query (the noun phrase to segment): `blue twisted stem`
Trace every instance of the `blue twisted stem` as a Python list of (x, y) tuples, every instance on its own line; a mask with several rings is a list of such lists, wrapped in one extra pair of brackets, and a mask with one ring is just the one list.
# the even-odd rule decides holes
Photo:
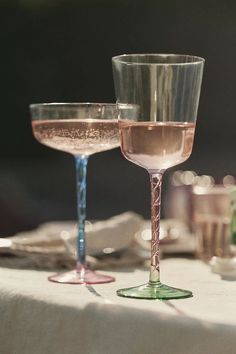
[(85, 230), (86, 208), (86, 179), (87, 167), (88, 157), (81, 155), (77, 155), (79, 156), (75, 156), (76, 168), (76, 175), (77, 197), (77, 202), (78, 224), (77, 249), (77, 267), (82, 267), (86, 265), (86, 253)]

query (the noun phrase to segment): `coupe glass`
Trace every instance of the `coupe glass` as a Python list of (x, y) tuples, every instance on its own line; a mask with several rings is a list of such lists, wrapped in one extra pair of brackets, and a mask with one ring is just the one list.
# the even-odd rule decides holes
[(196, 56), (167, 54), (130, 54), (117, 56), (112, 58), (114, 80), (117, 104), (131, 104), (139, 106), (138, 120), (119, 119), (119, 125), (121, 140), (121, 149), (124, 156), (129, 160), (147, 170), (150, 176), (151, 188), (151, 228), (152, 232), (151, 247), (151, 260), (149, 282), (140, 286), (117, 290), (118, 296), (152, 299), (173, 299), (191, 297), (192, 291), (178, 289), (160, 283), (159, 248), (159, 236), (161, 201), (161, 187), (163, 174), (166, 169), (181, 163), (190, 157), (193, 144), (198, 106), (204, 63), (204, 59)]
[[(86, 176), (88, 157), (92, 154), (112, 149), (119, 146), (118, 114), (118, 109), (116, 104), (90, 103), (47, 103), (45, 104), (36, 104), (30, 105), (30, 109), (32, 118), (32, 127), (35, 138), (41, 143), (49, 147), (72, 154), (75, 158), (76, 172), (78, 219), (77, 258), (77, 264), (76, 269), (63, 273), (58, 273), (49, 277), (50, 281), (62, 283), (80, 284), (85, 283), (89, 284), (104, 283), (115, 281), (113, 277), (97, 273), (89, 269), (86, 260), (85, 226), (86, 210)], [(125, 107), (120, 107), (119, 112), (125, 112)]]

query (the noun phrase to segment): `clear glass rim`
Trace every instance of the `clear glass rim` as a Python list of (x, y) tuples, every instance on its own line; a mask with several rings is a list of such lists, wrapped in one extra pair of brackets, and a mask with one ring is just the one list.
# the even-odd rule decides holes
[[(197, 64), (201, 64), (205, 62), (205, 59), (201, 57), (193, 55), (182, 54), (166, 53), (138, 53), (134, 54), (125, 54), (119, 55), (112, 57), (112, 61), (117, 62), (128, 65), (146, 65), (165, 66), (185, 66)], [(179, 62), (161, 62), (157, 63), (153, 62), (149, 62), (130, 61), (124, 60), (124, 58), (133, 58), (138, 57), (142, 58), (143, 57), (148, 57), (146, 56), (153, 57), (163, 57), (161, 58), (170, 57), (174, 57), (178, 58), (182, 57), (182, 59), (191, 59), (191, 61)]]
[(101, 107), (109, 107), (113, 108), (117, 107), (117, 104), (115, 103), (105, 103), (77, 102), (50, 102), (48, 103), (34, 103), (29, 105), (30, 109), (39, 108), (54, 108), (56, 107), (58, 109), (68, 107), (68, 108), (91, 107)]

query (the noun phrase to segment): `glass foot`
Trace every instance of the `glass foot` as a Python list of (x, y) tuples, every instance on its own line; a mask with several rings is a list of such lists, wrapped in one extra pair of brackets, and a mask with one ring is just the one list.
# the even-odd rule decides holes
[(159, 282), (157, 283), (149, 283), (139, 286), (130, 288), (120, 289), (116, 292), (118, 296), (134, 298), (147, 299), (156, 299), (165, 300), (176, 299), (192, 297), (193, 295), (191, 291), (175, 288), (165, 285)]
[(48, 280), (53, 282), (71, 284), (92, 284), (107, 283), (115, 281), (115, 278), (110, 276), (104, 275), (93, 271), (88, 268), (79, 268), (81, 269), (77, 269), (70, 271), (62, 273), (57, 273), (53, 275), (48, 277)]

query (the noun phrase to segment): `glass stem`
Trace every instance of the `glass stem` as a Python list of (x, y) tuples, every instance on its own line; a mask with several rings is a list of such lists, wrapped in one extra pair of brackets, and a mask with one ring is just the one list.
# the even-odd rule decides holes
[(86, 180), (87, 166), (88, 158), (83, 155), (75, 155), (76, 171), (76, 176), (77, 198), (77, 202), (78, 224), (77, 249), (77, 269), (80, 269), (86, 266), (86, 252), (85, 231), (86, 209)]
[(159, 261), (160, 257), (159, 238), (160, 224), (161, 202), (161, 195), (162, 177), (162, 173), (154, 173), (150, 172), (151, 194), (151, 229), (152, 233), (151, 244), (151, 261), (150, 270), (149, 283), (152, 284), (160, 282), (160, 270)]

